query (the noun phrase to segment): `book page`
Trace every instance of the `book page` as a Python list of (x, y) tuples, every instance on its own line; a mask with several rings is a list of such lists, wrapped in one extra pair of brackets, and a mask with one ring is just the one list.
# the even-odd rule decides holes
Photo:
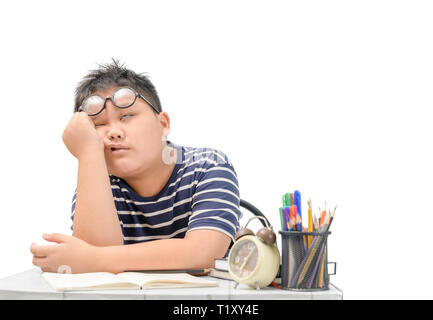
[(42, 276), (54, 290), (59, 291), (82, 290), (91, 290), (114, 289), (140, 289), (140, 285), (132, 283), (120, 278), (116, 275), (111, 273), (101, 272), (74, 274), (66, 274), (43, 272)]
[(218, 282), (208, 280), (200, 277), (196, 277), (191, 275), (187, 273), (156, 273), (134, 272), (124, 272), (117, 275), (120, 278), (124, 279), (129, 282), (137, 284), (141, 284), (143, 288), (156, 287), (189, 287), (212, 286), (218, 286)]

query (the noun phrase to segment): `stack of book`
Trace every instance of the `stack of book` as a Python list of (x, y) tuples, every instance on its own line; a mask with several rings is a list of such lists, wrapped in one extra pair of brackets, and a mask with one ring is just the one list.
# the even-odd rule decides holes
[[(222, 258), (220, 259), (215, 259), (215, 268), (209, 268), (209, 274), (207, 275), (217, 278), (234, 281), (228, 270), (228, 259), (226, 258)], [(281, 278), (280, 274), (281, 268), (281, 264), (277, 275), (274, 281), (274, 283), (279, 284), (281, 284)]]
[(210, 271), (208, 275), (217, 278), (228, 280), (233, 280), (228, 270), (228, 259), (226, 258), (223, 258), (219, 259), (215, 259), (215, 266), (214, 268), (210, 268), (209, 271)]

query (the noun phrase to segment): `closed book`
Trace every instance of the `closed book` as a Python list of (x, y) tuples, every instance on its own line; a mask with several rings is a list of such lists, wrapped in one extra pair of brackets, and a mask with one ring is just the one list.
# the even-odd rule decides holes
[(228, 259), (226, 258), (223, 258), (219, 259), (215, 259), (215, 265), (214, 269), (222, 271), (228, 271)]
[(221, 279), (229, 280), (233, 280), (232, 277), (228, 271), (223, 271), (212, 268), (210, 268), (209, 276)]

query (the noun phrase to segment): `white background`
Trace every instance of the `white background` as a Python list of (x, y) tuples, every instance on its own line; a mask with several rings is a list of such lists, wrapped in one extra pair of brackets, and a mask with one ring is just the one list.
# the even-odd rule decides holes
[(0, 278), (33, 268), (29, 248), (32, 241), (43, 245), (42, 234), (46, 232), (70, 233), (70, 206), (76, 183), (77, 163), (62, 142), (61, 135), (72, 114), (74, 89), (79, 80), (91, 69), (115, 56), (136, 72), (147, 72), (158, 90), (164, 110), (171, 116), (170, 140), (180, 145), (218, 148), (229, 156), (238, 174), (241, 198), (251, 202), (267, 215), (276, 229), (280, 226), (278, 209), (284, 192), (302, 191), (305, 209), (307, 197), (312, 197), (314, 213), (326, 199), (329, 207), (338, 206), (329, 241), (329, 261), (337, 261), (337, 274), (330, 280), (344, 291), (344, 299), (430, 299), (433, 282), (431, 256), (433, 213), (431, 202), (432, 184), (432, 131), (431, 121), (433, 73), (433, 5), (426, 1), (76, 1), (68, 3), (52, 1), (17, 1), (0, 7), (1, 56), (1, 163)]

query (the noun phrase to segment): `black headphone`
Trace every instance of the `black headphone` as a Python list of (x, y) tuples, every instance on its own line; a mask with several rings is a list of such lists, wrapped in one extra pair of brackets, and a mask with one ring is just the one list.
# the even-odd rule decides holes
[(268, 221), (263, 217), (259, 216), (255, 216), (255, 217), (250, 218), (246, 224), (245, 227), (240, 227), (235, 236), (235, 241), (246, 235), (254, 235), (253, 231), (247, 228), (247, 226), (251, 220), (255, 219), (256, 218), (261, 219), (265, 221), (266, 227), (259, 229), (256, 235), (260, 240), (267, 244), (272, 245), (276, 242), (276, 235), (272, 228), (272, 226), (269, 226)]

